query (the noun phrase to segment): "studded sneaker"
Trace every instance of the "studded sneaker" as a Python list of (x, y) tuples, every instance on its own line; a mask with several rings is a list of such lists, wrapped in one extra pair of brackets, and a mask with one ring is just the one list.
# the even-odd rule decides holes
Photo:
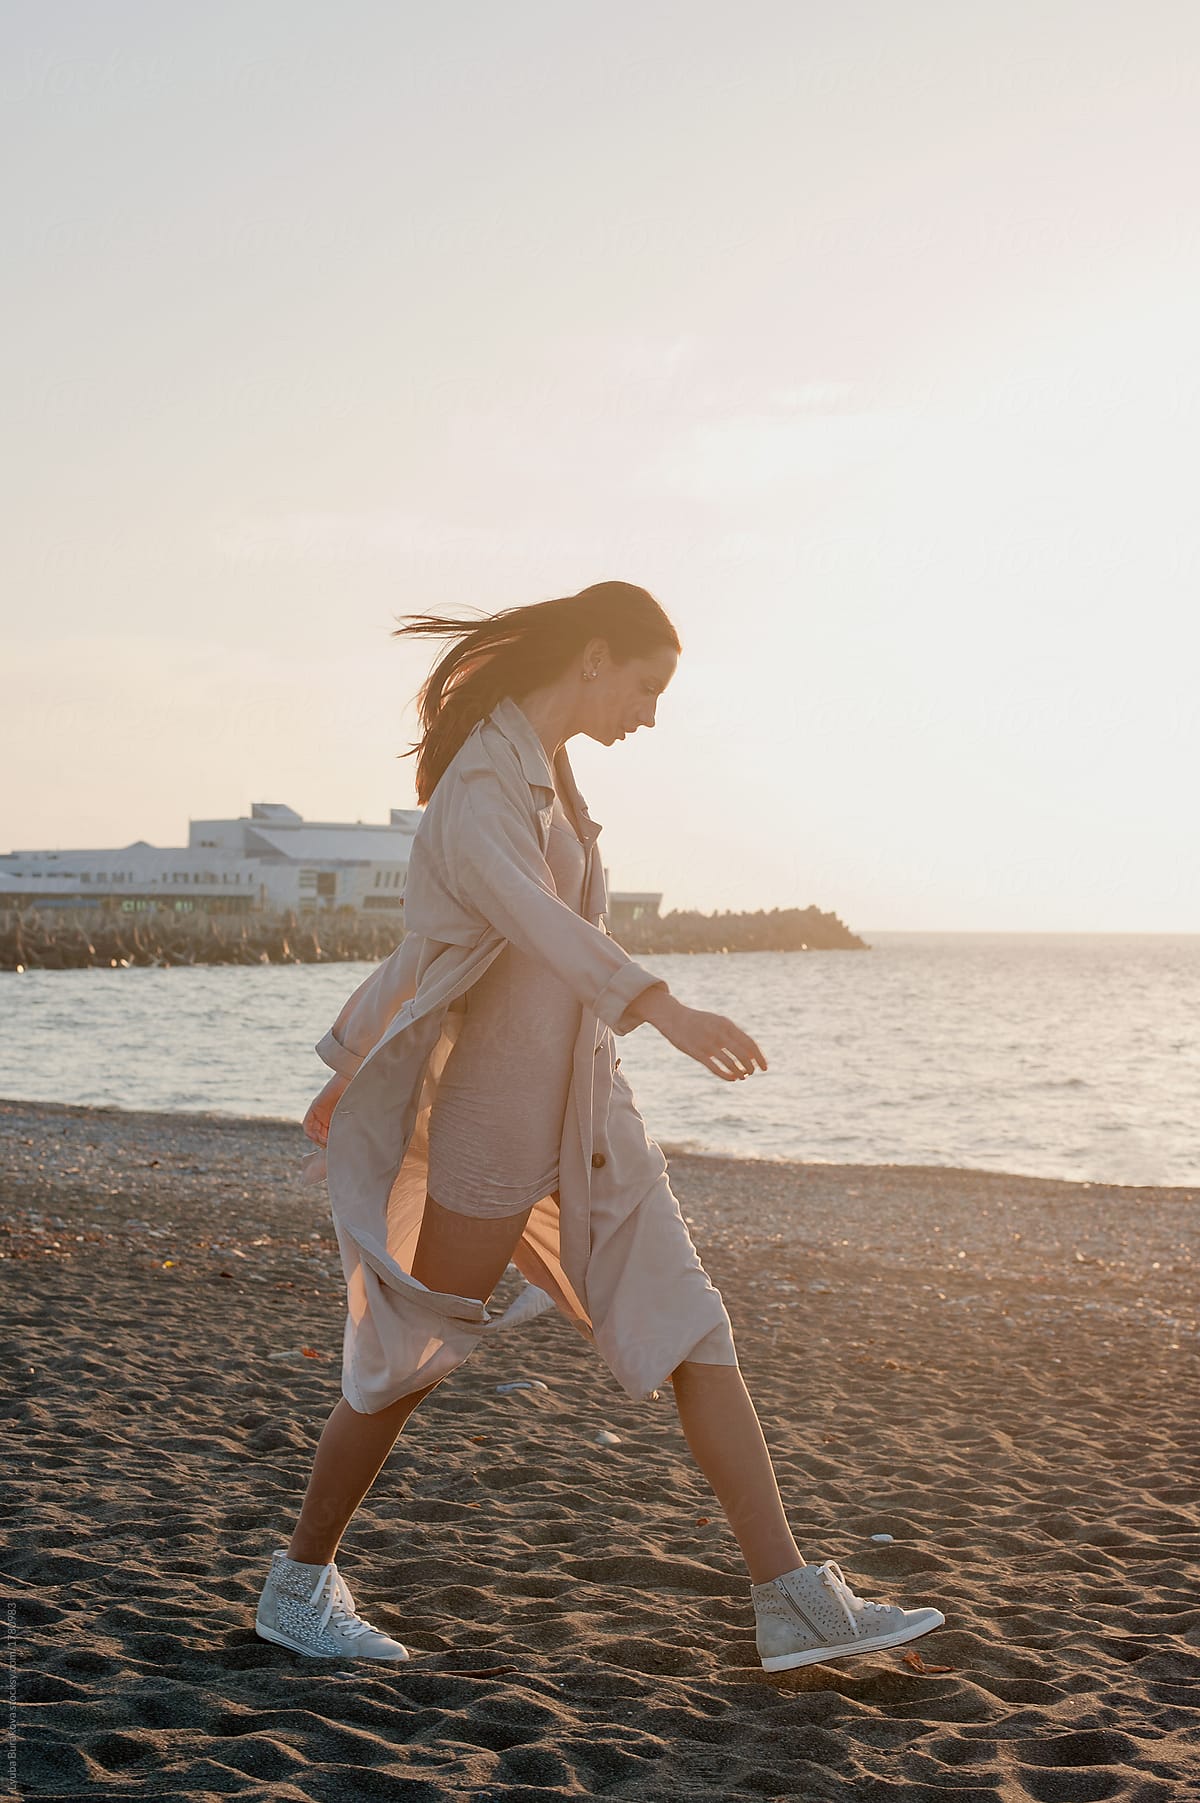
[(308, 1656), (369, 1658), (398, 1662), (409, 1659), (407, 1648), (359, 1616), (350, 1590), (333, 1561), (323, 1565), (291, 1561), (284, 1547), (274, 1550), (269, 1571), (257, 1606), (255, 1630), (264, 1639)]
[(890, 1648), (921, 1636), (945, 1624), (945, 1616), (932, 1606), (908, 1611), (898, 1606), (867, 1601), (856, 1595), (833, 1560), (806, 1564), (771, 1581), (750, 1586), (756, 1617), (756, 1643), (764, 1670), (784, 1671), (805, 1665)]

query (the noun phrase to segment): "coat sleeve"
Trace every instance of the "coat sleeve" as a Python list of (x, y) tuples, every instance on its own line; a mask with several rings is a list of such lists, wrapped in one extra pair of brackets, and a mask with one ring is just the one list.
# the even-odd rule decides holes
[(447, 837), (444, 852), (449, 886), (461, 903), (474, 910), (521, 950), (547, 964), (585, 1007), (622, 1036), (641, 1023), (627, 1013), (631, 1002), (652, 987), (668, 988), (667, 984), (632, 959), (607, 931), (590, 923), (558, 897), (531, 817), (513, 805), (495, 775), (478, 773), (464, 780), (457, 832)]
[(412, 942), (407, 938), (358, 985), (347, 999), (330, 1029), (315, 1046), (318, 1056), (337, 1073), (352, 1077), (405, 1001), (411, 998), (414, 988), (409, 971), (410, 957), (405, 955), (405, 946)]

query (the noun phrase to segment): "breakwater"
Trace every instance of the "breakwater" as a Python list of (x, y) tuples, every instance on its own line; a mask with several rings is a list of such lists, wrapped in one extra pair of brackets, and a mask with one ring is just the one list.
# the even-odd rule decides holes
[(394, 925), (335, 916), (315, 922), (291, 914), (205, 915), (140, 914), (135, 921), (128, 915), (28, 911), (0, 913), (0, 970), (159, 967), (186, 965), (308, 963), (357, 960), (380, 961), (394, 949), (398, 935)]
[(609, 922), (612, 933), (631, 955), (662, 953), (845, 950), (869, 950), (867, 943), (847, 928), (837, 915), (811, 906), (805, 909), (778, 909), (743, 912), (722, 911), (706, 915), (695, 911), (671, 911), (664, 915), (641, 915), (627, 921), (617, 909)]
[[(396, 924), (339, 914), (300, 918), (290, 912), (281, 915), (159, 914), (75, 913), (64, 910), (23, 909), (0, 912), (0, 970), (166, 967), (180, 965), (308, 963), (354, 961), (379, 962), (390, 954), (404, 933)], [(610, 932), (630, 955), (661, 952), (788, 951), (870, 948), (834, 915), (810, 908), (706, 915), (688, 911), (625, 919), (618, 908), (610, 918)]]

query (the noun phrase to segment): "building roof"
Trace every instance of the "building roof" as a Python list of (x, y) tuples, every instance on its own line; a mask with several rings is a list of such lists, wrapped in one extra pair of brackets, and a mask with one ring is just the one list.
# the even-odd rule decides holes
[(298, 825), (302, 823), (303, 817), (286, 803), (252, 802), (251, 807), (251, 816), (254, 820), (273, 821)]
[(407, 862), (411, 838), (401, 830), (381, 827), (313, 826), (273, 828), (256, 823), (245, 826), (245, 856), (273, 856), (292, 862)]

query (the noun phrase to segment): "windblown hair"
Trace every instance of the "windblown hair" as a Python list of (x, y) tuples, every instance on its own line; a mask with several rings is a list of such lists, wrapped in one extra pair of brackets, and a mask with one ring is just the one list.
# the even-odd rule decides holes
[(592, 637), (602, 637), (618, 666), (667, 644), (678, 652), (682, 649), (676, 630), (658, 602), (645, 589), (623, 582), (600, 582), (569, 596), (504, 610), (475, 623), (432, 614), (396, 616), (407, 621), (390, 636), (419, 635), (454, 638), (457, 642), (440, 658), (419, 692), (418, 703), (423, 730), (421, 741), (399, 756), (417, 755), (416, 786), (418, 803), (426, 804), (446, 768), (473, 729), (507, 695), (518, 701), (532, 690), (562, 677)]

